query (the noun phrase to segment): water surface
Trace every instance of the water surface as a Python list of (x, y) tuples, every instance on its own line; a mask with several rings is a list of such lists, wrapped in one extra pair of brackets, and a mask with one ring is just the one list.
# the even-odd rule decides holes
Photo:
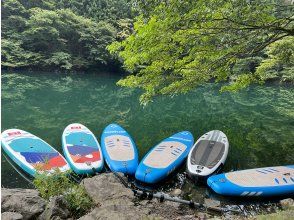
[[(78, 122), (84, 124), (95, 134), (99, 141), (104, 127), (113, 122), (118, 123), (126, 128), (133, 137), (139, 149), (140, 159), (153, 146), (165, 138), (179, 131), (188, 130), (193, 133), (195, 140), (208, 130), (219, 129), (226, 133), (229, 139), (230, 147), (227, 161), (224, 168), (225, 171), (266, 166), (293, 164), (294, 150), (294, 86), (265, 85), (261, 86), (253, 86), (237, 93), (220, 93), (218, 85), (208, 84), (198, 88), (188, 94), (174, 97), (159, 97), (143, 108), (138, 102), (140, 91), (116, 86), (116, 82), (121, 76), (113, 74), (98, 73), (80, 74), (61, 74), (24, 72), (18, 73), (5, 71), (2, 75), (2, 131), (9, 128), (19, 128), (30, 132), (42, 138), (61, 152), (61, 136), (64, 128), (70, 123)], [(2, 156), (2, 187), (28, 187), (27, 183), (16, 173)], [(194, 184), (182, 186), (187, 192), (193, 194)], [(179, 183), (183, 182), (183, 168), (176, 177)]]

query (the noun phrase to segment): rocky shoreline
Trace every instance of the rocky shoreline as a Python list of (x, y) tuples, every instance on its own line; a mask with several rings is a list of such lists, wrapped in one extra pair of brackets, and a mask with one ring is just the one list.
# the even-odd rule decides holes
[[(80, 218), (81, 220), (102, 219), (169, 219), (182, 219), (186, 220), (195, 219), (202, 219), (245, 218), (238, 216), (223, 216), (218, 213), (215, 214), (209, 213), (204, 210), (192, 209), (185, 205), (177, 203), (166, 201), (162, 203), (155, 199), (151, 200), (140, 200), (134, 196), (133, 192), (124, 186), (114, 174), (110, 173), (105, 173), (89, 178), (85, 178), (81, 183), (85, 188), (87, 192), (94, 202), (94, 207), (85, 215)], [(12, 189), (2, 188), (1, 203), (1, 216), (2, 220), (36, 219), (41, 220), (53, 219), (57, 220), (62, 219), (73, 219), (68, 207), (68, 204), (62, 196), (56, 196), (52, 197), (47, 201), (40, 197), (38, 191), (33, 189)], [(294, 203), (292, 199), (281, 200), (281, 206), (293, 212)]]

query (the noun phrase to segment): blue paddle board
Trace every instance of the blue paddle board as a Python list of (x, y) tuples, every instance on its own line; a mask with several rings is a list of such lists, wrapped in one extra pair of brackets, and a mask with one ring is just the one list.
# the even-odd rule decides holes
[(138, 164), (138, 152), (135, 143), (127, 131), (117, 124), (109, 124), (104, 130), (101, 137), (101, 144), (102, 150), (105, 160), (111, 171), (116, 172), (120, 172), (131, 175), (134, 175)]
[(12, 161), (13, 161), (21, 168), (26, 172), (32, 176), (35, 176), (36, 172), (41, 173), (46, 172), (50, 173), (54, 172), (58, 169), (63, 172), (70, 170), (70, 168), (64, 157), (57, 151), (51, 146), (43, 140), (32, 134), (28, 132), (18, 129), (9, 129), (2, 132), (1, 137), (2, 135), (1, 143), (3, 149)]
[(74, 123), (67, 126), (64, 131), (62, 137), (62, 143), (64, 154), (69, 164), (76, 174), (93, 174), (102, 170), (103, 166), (103, 158), (101, 149), (99, 144), (96, 138), (92, 132), (88, 128), (81, 124)]
[(229, 196), (277, 196), (288, 195), (286, 196), (294, 195), (294, 165), (290, 165), (288, 166), (284, 166), (270, 167), (251, 169), (245, 170), (226, 173), (213, 176), (209, 177), (207, 181), (208, 186), (212, 188), (212, 190), (219, 194)]
[(165, 139), (157, 145), (150, 150), (145, 156), (140, 163), (136, 171), (135, 177), (139, 181), (152, 184), (160, 181), (167, 176), (178, 167), (179, 167), (186, 158), (189, 152), (192, 147), (194, 142), (193, 135), (188, 131), (184, 131), (175, 134), (170, 137)]

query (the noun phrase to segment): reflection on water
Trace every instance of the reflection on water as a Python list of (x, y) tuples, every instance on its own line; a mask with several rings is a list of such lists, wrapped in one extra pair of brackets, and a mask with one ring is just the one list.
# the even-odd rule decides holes
[[(9, 73), (2, 73), (2, 130), (10, 128), (19, 128), (30, 132), (44, 139), (61, 152), (61, 135), (64, 129), (69, 123), (78, 122), (84, 124), (99, 138), (104, 127), (110, 123), (115, 122), (120, 124), (128, 130), (135, 140), (139, 149), (140, 159), (154, 145), (164, 138), (176, 132), (183, 130), (190, 130), (196, 139), (209, 130), (216, 129), (224, 131), (229, 138), (230, 148), (227, 162), (224, 169), (228, 171), (234, 169), (251, 168), (261, 166), (269, 166), (289, 164), (293, 163), (294, 149), (294, 88), (278, 86), (257, 86), (251, 87), (238, 93), (219, 93), (219, 86), (208, 84), (195, 90), (189, 94), (177, 96), (173, 98), (161, 96), (145, 107), (140, 106), (138, 102), (140, 91), (132, 89), (117, 87), (115, 83), (120, 77), (106, 74), (72, 74), (68, 75), (47, 73), (40, 74), (27, 72), (23, 73)], [(2, 157), (2, 185), (6, 187), (26, 187), (26, 183), (14, 172), (12, 167)]]

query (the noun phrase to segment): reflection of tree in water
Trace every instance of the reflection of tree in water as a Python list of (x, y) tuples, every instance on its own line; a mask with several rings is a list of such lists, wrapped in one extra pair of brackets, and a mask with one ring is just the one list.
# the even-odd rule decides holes
[(78, 122), (86, 125), (98, 138), (106, 125), (113, 122), (119, 123), (129, 131), (138, 146), (141, 158), (153, 146), (163, 139), (178, 131), (189, 130), (193, 133), (195, 140), (209, 130), (218, 129), (224, 131), (228, 136), (231, 148), (226, 166), (226, 170), (259, 166), (275, 165), (291, 163), (294, 153), (292, 148), (294, 135), (293, 120), (294, 93), (292, 88), (277, 86), (258, 86), (249, 88), (236, 93), (219, 93), (219, 87), (212, 84), (205, 85), (188, 94), (172, 97), (159, 97), (145, 107), (139, 105), (138, 99), (140, 94), (138, 90), (116, 87), (115, 82), (120, 78), (116, 76), (104, 76), (89, 74), (85, 75), (81, 74), (62, 75), (48, 74), (33, 75), (29, 73), (23, 74), (11, 74), (3, 73), (2, 78), (2, 103), (3, 129), (15, 127), (27, 130), (43, 138), (61, 151), (61, 143), (60, 138), (63, 130), (69, 123)]

